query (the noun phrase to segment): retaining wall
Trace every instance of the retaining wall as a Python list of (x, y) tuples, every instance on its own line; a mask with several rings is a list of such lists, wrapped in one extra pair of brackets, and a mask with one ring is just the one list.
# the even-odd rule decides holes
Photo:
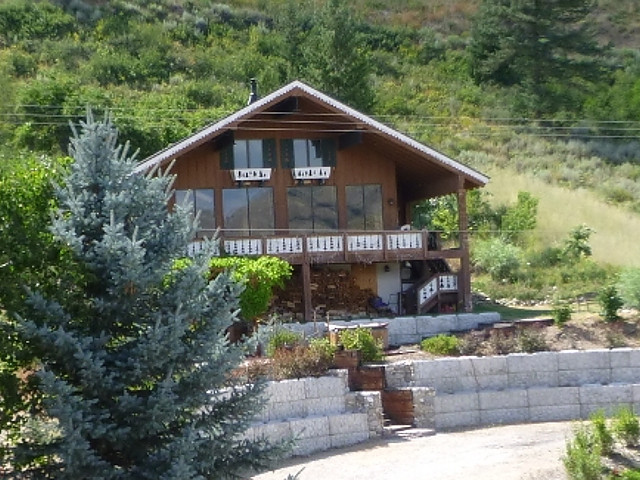
[(578, 351), (546, 352), (531, 354), (512, 354), (508, 356), (447, 358), (424, 361), (402, 362), (388, 365), (386, 369), (386, 381), (389, 388), (427, 387), (435, 389), (433, 408), (433, 423), (438, 430), (497, 424), (567, 420), (587, 418), (594, 411), (602, 409), (609, 413), (619, 405), (628, 405), (640, 412), (640, 349), (623, 349)]
[[(473, 330), (485, 325), (500, 322), (500, 314), (493, 312), (476, 314), (458, 314), (427, 316), (414, 316), (387, 318), (361, 319), (347, 321), (339, 320), (331, 321), (329, 325), (346, 326), (363, 325), (382, 322), (387, 324), (388, 336), (390, 345), (402, 345), (419, 343), (422, 339), (442, 333)], [(289, 330), (301, 333), (306, 337), (316, 336), (327, 333), (329, 327), (326, 322), (287, 323), (280, 326)], [(269, 336), (269, 327), (263, 327), (262, 334)]]
[(265, 392), (266, 406), (245, 434), (246, 438), (255, 439), (263, 436), (274, 442), (283, 440), (296, 439), (292, 455), (304, 455), (336, 447), (341, 447), (356, 444), (381, 435), (383, 428), (382, 405), (380, 392), (350, 392), (348, 388), (346, 370), (337, 370), (333, 375), (315, 378), (311, 377), (273, 382), (269, 382)]

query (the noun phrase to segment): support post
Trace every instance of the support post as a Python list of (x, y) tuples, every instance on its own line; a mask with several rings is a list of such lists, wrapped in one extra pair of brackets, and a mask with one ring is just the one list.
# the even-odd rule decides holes
[(464, 187), (464, 177), (460, 176), (458, 179), (458, 191), (457, 196), (458, 204), (460, 255), (461, 267), (458, 282), (458, 296), (459, 302), (464, 312), (472, 312), (471, 282), (470, 273), (470, 256), (468, 226), (467, 200), (466, 190)]
[(310, 264), (306, 260), (301, 264), (303, 288), (304, 320), (308, 322), (312, 320), (313, 316), (312, 298)]

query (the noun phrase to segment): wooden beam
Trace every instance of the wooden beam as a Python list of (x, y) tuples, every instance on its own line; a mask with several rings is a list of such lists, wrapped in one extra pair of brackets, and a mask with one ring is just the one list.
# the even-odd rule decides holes
[(350, 147), (356, 145), (363, 143), (363, 131), (354, 131), (352, 132), (348, 132), (343, 134), (338, 137), (338, 150), (342, 150)]
[(458, 190), (457, 194), (458, 204), (459, 226), (461, 262), (458, 290), (459, 302), (463, 311), (468, 312), (472, 311), (471, 281), (470, 276), (469, 240), (468, 229), (467, 197), (465, 187), (465, 178), (459, 175), (458, 180)]

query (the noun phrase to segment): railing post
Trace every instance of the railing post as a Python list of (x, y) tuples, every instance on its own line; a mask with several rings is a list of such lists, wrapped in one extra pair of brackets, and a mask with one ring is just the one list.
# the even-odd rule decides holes
[(303, 234), (303, 256), (301, 268), (303, 288), (304, 319), (306, 321), (311, 321), (312, 319), (313, 308), (312, 301), (311, 281), (310, 268), (310, 262), (307, 241), (308, 237), (307, 234)]

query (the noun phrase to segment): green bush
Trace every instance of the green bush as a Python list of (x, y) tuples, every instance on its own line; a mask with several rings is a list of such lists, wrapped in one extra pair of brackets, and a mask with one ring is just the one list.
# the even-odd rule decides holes
[(619, 319), (618, 310), (623, 306), (623, 302), (615, 285), (610, 285), (603, 288), (598, 295), (598, 302), (601, 308), (601, 314), (604, 320), (608, 322), (612, 322)]
[(546, 342), (544, 335), (541, 331), (530, 329), (522, 329), (517, 332), (516, 341), (518, 351), (524, 353), (532, 353), (544, 351), (548, 351), (549, 347)]
[(572, 311), (571, 305), (567, 303), (561, 302), (555, 302), (551, 312), (554, 322), (557, 326), (561, 326), (568, 322), (571, 319)]
[(270, 336), (266, 350), (267, 356), (272, 357), (280, 350), (290, 348), (297, 346), (302, 342), (303, 338), (301, 334), (284, 329), (278, 329)]
[(521, 264), (522, 253), (520, 248), (505, 241), (499, 238), (495, 238), (487, 240), (482, 240), (476, 243), (475, 248), (472, 255), (475, 268), (480, 272), (487, 272), (494, 281), (501, 281), (505, 279), (511, 281), (515, 279)]
[(318, 353), (318, 355), (332, 361), (335, 353), (337, 349), (336, 345), (332, 344), (330, 340), (325, 337), (320, 338), (312, 338), (309, 342), (309, 348), (314, 351)]
[(601, 448), (599, 444), (596, 440), (592, 429), (587, 426), (579, 426), (574, 431), (572, 440), (567, 441), (566, 446), (566, 452), (563, 461), (569, 480), (601, 480), (602, 476), (603, 466), (601, 460)]
[(640, 424), (636, 416), (630, 407), (624, 406), (616, 410), (612, 423), (612, 428), (616, 438), (621, 442), (630, 447), (637, 444), (640, 433)]
[(616, 286), (625, 305), (634, 308), (640, 308), (640, 268), (629, 268), (622, 271)]
[(289, 349), (278, 349), (274, 354), (271, 366), (271, 375), (273, 379), (278, 380), (293, 378), (300, 378), (310, 376), (321, 376), (325, 374), (332, 365), (333, 361), (332, 356), (327, 356), (327, 350), (323, 348), (299, 345)]
[(346, 329), (341, 331), (339, 337), (340, 344), (346, 349), (350, 349), (359, 350), (361, 353), (362, 362), (373, 362), (383, 360), (383, 352), (382, 343), (374, 338), (371, 330), (360, 327), (353, 329)]
[(608, 455), (612, 453), (613, 445), (613, 436), (607, 424), (607, 420), (603, 410), (598, 410), (591, 415), (590, 419), (593, 430), (592, 430), (594, 442), (598, 445), (600, 450), (603, 455)]
[(460, 352), (460, 340), (456, 336), (441, 334), (429, 338), (423, 339), (420, 345), (422, 350), (437, 355), (458, 355)]

